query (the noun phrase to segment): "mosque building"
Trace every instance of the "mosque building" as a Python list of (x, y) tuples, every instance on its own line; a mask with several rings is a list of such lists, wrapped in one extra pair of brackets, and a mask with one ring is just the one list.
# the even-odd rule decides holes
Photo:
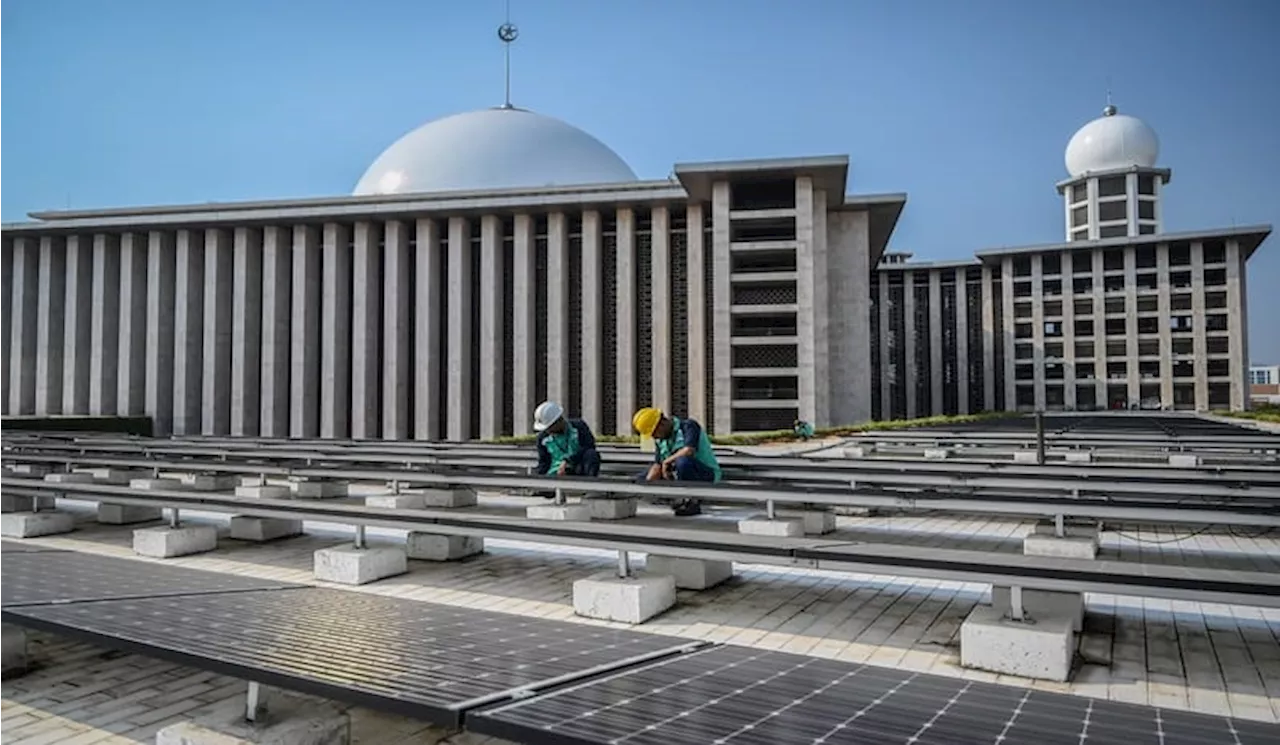
[(1171, 171), (1157, 166), (1158, 140), (1147, 124), (1112, 108), (1080, 130), (1067, 146), (1063, 243), (980, 251), (970, 260), (920, 263), (886, 250), (907, 195), (849, 193), (845, 155), (676, 164), (672, 179), (641, 180), (611, 148), (568, 123), (508, 104), (433, 120), (399, 139), (374, 161), (348, 197), (33, 213), (31, 221), (3, 225), (3, 412), (7, 415), (148, 415), (158, 433), (461, 440), (527, 433), (536, 404), (552, 398), (605, 433), (629, 434), (632, 411), (648, 404), (702, 420), (715, 433), (786, 429), (799, 417), (820, 426), (980, 410), (1202, 409), (1247, 407), (1246, 261), (1270, 233), (1270, 226), (1163, 233), (1161, 199)]

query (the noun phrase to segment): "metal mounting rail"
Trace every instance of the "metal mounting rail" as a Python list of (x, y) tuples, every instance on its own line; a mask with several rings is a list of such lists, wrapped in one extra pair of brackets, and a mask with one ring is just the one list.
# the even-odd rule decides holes
[(1275, 607), (1280, 607), (1280, 574), (1106, 560), (1086, 561), (989, 552), (853, 542), (830, 538), (767, 538), (707, 529), (655, 527), (620, 523), (568, 523), (442, 510), (395, 510), (315, 500), (251, 499), (173, 491), (136, 491), (129, 488), (88, 484), (54, 484), (36, 480), (3, 478), (0, 485), (15, 494), (34, 495), (63, 494), (119, 503), (439, 533), (481, 536), (620, 551), (625, 550), (703, 558), (1006, 585), (1079, 592), (1095, 592)]

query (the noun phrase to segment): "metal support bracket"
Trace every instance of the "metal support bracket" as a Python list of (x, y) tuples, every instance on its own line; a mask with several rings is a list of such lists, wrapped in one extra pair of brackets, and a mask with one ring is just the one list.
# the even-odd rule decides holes
[(169, 520), (169, 527), (175, 529), (180, 527), (180, 509), (175, 507), (170, 509)]
[(1059, 538), (1063, 538), (1066, 536), (1065, 527), (1065, 520), (1063, 514), (1056, 514), (1054, 518), (1055, 535)]
[(630, 563), (629, 552), (624, 549), (618, 551), (618, 563), (617, 570), (619, 578), (627, 578), (632, 576), (632, 572)]
[(363, 524), (355, 525), (355, 530), (354, 547), (357, 549), (362, 549), (366, 548), (366, 528)]
[(260, 722), (265, 716), (267, 712), (267, 693), (259, 683), (249, 681), (246, 696), (245, 719), (250, 722)]

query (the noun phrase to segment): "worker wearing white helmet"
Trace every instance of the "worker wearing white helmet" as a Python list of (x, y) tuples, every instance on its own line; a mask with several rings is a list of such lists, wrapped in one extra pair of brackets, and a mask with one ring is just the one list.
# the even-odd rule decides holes
[(545, 401), (538, 406), (534, 413), (533, 427), (537, 434), (538, 462), (536, 473), (540, 475), (597, 477), (600, 470), (600, 457), (591, 428), (583, 420), (566, 418), (563, 408), (557, 402)]

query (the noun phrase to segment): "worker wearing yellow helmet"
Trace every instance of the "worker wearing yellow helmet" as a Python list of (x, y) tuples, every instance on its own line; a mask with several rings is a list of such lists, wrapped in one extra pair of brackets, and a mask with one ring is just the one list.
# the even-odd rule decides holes
[[(650, 481), (671, 480), (675, 481), (716, 482), (721, 481), (722, 473), (711, 444), (702, 426), (696, 420), (666, 415), (659, 409), (650, 407), (637, 410), (632, 421), (633, 427), (641, 436), (653, 438), (655, 445), (655, 461), (648, 470), (639, 476), (638, 480)], [(701, 508), (696, 500), (687, 499), (675, 504), (674, 513), (681, 516), (698, 514)]]

